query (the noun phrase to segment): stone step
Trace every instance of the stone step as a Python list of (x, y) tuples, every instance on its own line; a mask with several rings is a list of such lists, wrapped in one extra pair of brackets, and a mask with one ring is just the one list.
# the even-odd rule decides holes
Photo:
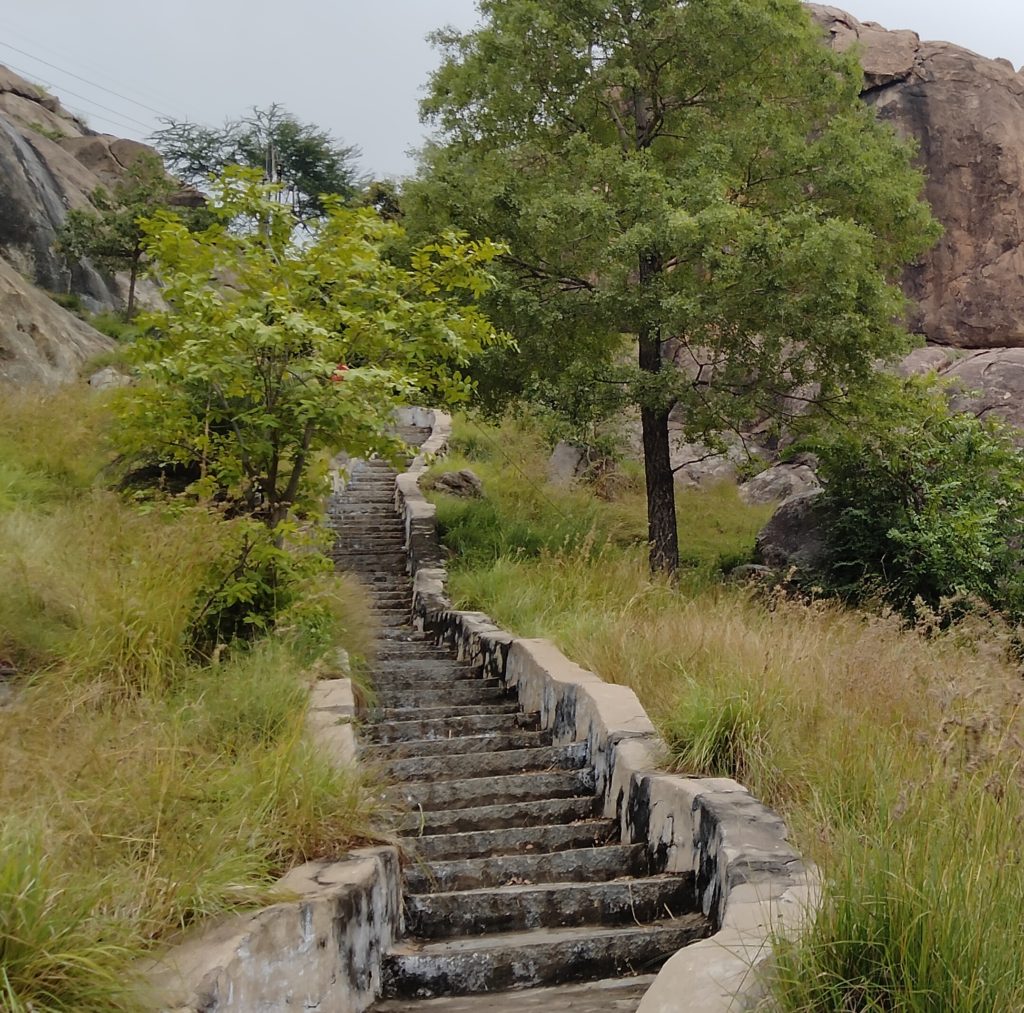
[[(367, 676), (379, 692), (393, 695), (397, 699), (400, 694), (442, 694), (453, 688), (468, 694), (472, 685), (481, 690), (503, 689), (504, 684), (498, 679), (482, 680), (480, 666), (438, 659), (421, 658), (405, 662), (374, 662), (368, 666)], [(423, 702), (429, 706), (436, 701), (423, 697)], [(448, 697), (453, 703), (463, 701)]]
[(529, 772), (499, 776), (420, 782), (406, 782), (388, 787), (384, 796), (390, 803), (401, 804), (426, 811), (450, 810), (528, 801), (537, 801), (593, 795), (595, 788), (595, 777), (592, 768), (569, 770)]
[(409, 812), (400, 817), (398, 827), (400, 833), (409, 836), (425, 835), (429, 836), (501, 829), (511, 827), (538, 826), (595, 819), (600, 813), (602, 803), (597, 797), (583, 796), (564, 799), (550, 799), (534, 802), (522, 802), (463, 809)]
[[(512, 704), (518, 710), (518, 702), (510, 699), (509, 695), (498, 680), (469, 679), (453, 680), (444, 681), (437, 680), (430, 688), (389, 685), (378, 678), (373, 681), (378, 707), (389, 710), (404, 710), (431, 711), (452, 706)], [(424, 713), (424, 717), (431, 715)]]
[(536, 930), (496, 935), (486, 938), (458, 938), (419, 945), (415, 943), (400, 944), (384, 960), (382, 981), (384, 998), (428, 998), (443, 994), (470, 994), (602, 978), (615, 974), (625, 977), (653, 972), (678, 949), (707, 935), (710, 927), (702, 915), (692, 914), (646, 926), (597, 928), (592, 926)]
[(376, 609), (373, 616), (374, 621), (380, 629), (392, 629), (404, 627), (413, 630), (411, 610), (404, 609), (396, 610), (384, 610)]
[(480, 715), (492, 715), (515, 714), (521, 712), (518, 702), (504, 699), (493, 702), (481, 701), (474, 703), (426, 708), (414, 707), (383, 707), (379, 706), (367, 709), (363, 719), (369, 725), (375, 723), (392, 723), (412, 720), (419, 721), (432, 721)]
[(364, 567), (375, 572), (385, 572), (392, 570), (398, 573), (404, 572), (406, 557), (404, 550), (384, 552), (370, 552), (360, 549), (347, 549), (343, 547), (335, 547), (330, 554), (331, 558), (337, 562), (342, 562), (351, 567)]
[(540, 720), (537, 714), (528, 715), (518, 714), (489, 714), (444, 718), (433, 720), (410, 720), (379, 722), (365, 726), (365, 731), (370, 741), (378, 743), (387, 743), (426, 739), (443, 739), (488, 732), (510, 732), (521, 729), (526, 730), (536, 729)]
[(499, 691), (504, 699), (508, 699), (507, 692), (499, 679), (482, 679), (479, 667), (439, 663), (424, 659), (417, 659), (417, 663), (403, 669), (386, 671), (371, 663), (366, 672), (366, 676), (381, 700), (387, 700), (382, 706), (404, 707), (410, 705), (437, 706), (437, 699), (448, 699), (454, 704), (468, 703), (485, 699), (477, 694), (481, 691)]
[(425, 863), (407, 868), (405, 882), (409, 893), (431, 893), (482, 889), (514, 884), (525, 884), (608, 881), (626, 877), (649, 876), (652, 872), (649, 853), (643, 844), (611, 844), (592, 848), (568, 849), (552, 853), (520, 854)]
[(408, 844), (418, 861), (438, 861), (526, 853), (549, 853), (565, 849), (594, 847), (618, 841), (619, 826), (615, 820), (586, 820), (581, 822), (541, 826), (511, 827), (495, 830), (427, 836), (417, 838)]
[[(559, 1013), (570, 1010), (574, 1013), (635, 1013), (644, 995), (656, 979), (654, 974), (634, 977), (602, 980), (578, 984), (476, 995), (452, 996), (417, 1001), (415, 1009), (418, 1013)], [(409, 1013), (408, 999), (379, 1001), (372, 1008), (373, 1013)]]
[(480, 752), (491, 752), (510, 749), (536, 748), (550, 746), (552, 742), (552, 734), (549, 730), (535, 731), (517, 729), (506, 732), (487, 732), (441, 739), (401, 741), (383, 745), (375, 745), (363, 742), (360, 747), (360, 755), (368, 762), (381, 762), (416, 757), (462, 755)]
[(571, 745), (477, 753), (407, 758), (384, 764), (381, 771), (395, 782), (435, 779), (470, 779), (556, 769), (568, 770), (583, 768), (587, 761), (587, 748), (585, 742)]
[(404, 534), (369, 534), (347, 533), (343, 534), (334, 547), (339, 551), (381, 552), (390, 553), (404, 550)]
[(438, 645), (419, 634), (415, 637), (411, 637), (403, 643), (388, 642), (379, 644), (376, 658), (381, 662), (401, 664), (414, 661), (442, 661), (459, 664), (454, 654), (446, 647)]
[(407, 895), (404, 900), (405, 930), (408, 936), (430, 939), (572, 926), (642, 924), (679, 916), (697, 910), (694, 878), (691, 874), (659, 876), (616, 881), (551, 883), (542, 885), (516, 884), (494, 888), (441, 893)]

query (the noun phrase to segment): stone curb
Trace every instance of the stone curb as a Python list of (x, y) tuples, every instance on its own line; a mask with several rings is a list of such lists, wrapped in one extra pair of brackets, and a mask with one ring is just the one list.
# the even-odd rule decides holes
[(396, 479), (396, 507), (405, 519), (415, 625), (457, 650), (460, 659), (482, 664), (489, 677), (498, 677), (517, 692), (525, 710), (540, 712), (542, 726), (552, 730), (556, 743), (587, 741), (607, 816), (619, 820), (624, 841), (644, 843), (669, 872), (694, 872), (698, 901), (716, 929), (713, 936), (682, 949), (667, 962), (640, 1004), (639, 1013), (723, 1013), (754, 1008), (765, 996), (760, 970), (769, 959), (772, 934), (796, 932), (818, 903), (817, 877), (788, 841), (784, 822), (735, 781), (723, 778), (689, 778), (659, 771), (668, 750), (633, 691), (604, 681), (569, 660), (550, 641), (513, 638), (484, 614), (454, 610), (446, 594), (447, 577), (436, 527), (435, 510), (417, 484), (430, 456), (443, 452), (451, 432), (451, 418), (439, 412), (429, 421), (435, 430), (408, 471)]
[(308, 863), (289, 872), (278, 884), (281, 891), (296, 898), (246, 915), (227, 918), (187, 939), (146, 968), (147, 988), (143, 1006), (175, 1013), (268, 1013), (287, 1009), (364, 1011), (379, 995), (381, 959), (391, 946), (402, 917), (401, 878), (397, 849), (385, 847), (353, 851), (345, 861)]

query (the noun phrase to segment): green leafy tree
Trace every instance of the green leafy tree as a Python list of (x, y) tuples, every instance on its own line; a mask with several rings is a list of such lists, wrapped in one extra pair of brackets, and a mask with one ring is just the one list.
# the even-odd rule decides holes
[(340, 143), (326, 131), (313, 124), (303, 123), (275, 102), (266, 109), (254, 107), (249, 115), (227, 122), (219, 129), (182, 120), (167, 119), (151, 138), (173, 171), (194, 186), (205, 187), (211, 178), (231, 165), (259, 169), (268, 183), (281, 185), (274, 192), (274, 200), (291, 205), (297, 218), (304, 223), (325, 213), (324, 196), (336, 196), (348, 200), (359, 190), (358, 147)]
[[(594, 382), (617, 388), (642, 417), (652, 567), (671, 572), (679, 563), (669, 434), (670, 413), (681, 420), (688, 440), (709, 439), (768, 414), (783, 419), (793, 390), (827, 401), (872, 375), (873, 362), (904, 347), (903, 298), (895, 284), (902, 266), (930, 244), (937, 235), (908, 149), (859, 102), (862, 78), (853, 56), (832, 54), (796, 0), (480, 0), (481, 26), (470, 33), (442, 32), (435, 37), (445, 56), (423, 104), (423, 113), (440, 131), (440, 141), (426, 152), (420, 179), (405, 187), (403, 204), (410, 233), (446, 222), (507, 244), (488, 309), (523, 350), (518, 362), (498, 352), (485, 379), (503, 396), (527, 390), (538, 376), (556, 380), (578, 362), (590, 363)], [(635, 342), (634, 367), (622, 367), (623, 334)], [(686, 370), (668, 368), (670, 350), (689, 364)]]
[[(474, 302), (490, 284), (487, 266), (500, 250), (493, 242), (464, 242), (453, 233), (413, 250), (408, 267), (389, 262), (383, 251), (400, 240), (401, 227), (384, 221), (371, 209), (351, 210), (330, 199), (307, 241), (294, 243), (292, 214), (251, 171), (230, 169), (213, 187), (208, 228), (192, 233), (178, 217), (164, 212), (145, 223), (145, 248), (170, 309), (145, 321), (155, 337), (138, 343), (141, 383), (122, 394), (119, 437), (125, 456), (136, 469), (176, 470), (188, 477), (190, 493), (226, 504), (230, 510), (260, 519), (281, 541), (294, 508), (315, 511), (323, 490), (316, 455), (342, 448), (357, 456), (401, 449), (390, 433), (396, 404), (459, 402), (471, 394), (465, 369), (471, 358), (499, 339)], [(261, 224), (259, 230), (236, 227), (245, 220)]]
[(827, 585), (850, 600), (879, 596), (901, 611), (911, 613), (917, 599), (936, 610), (946, 598), (974, 596), (1019, 618), (1024, 607), (1024, 571), (1020, 563), (1024, 538), (1024, 453), (1015, 445), (1006, 429), (993, 421), (951, 411), (945, 389), (929, 380), (883, 377), (873, 391), (852, 401), (853, 414), (842, 425), (830, 425), (808, 444), (818, 455), (826, 487), (821, 502), (826, 524), (827, 550), (822, 577)]
[(127, 271), (129, 276), (129, 291), (124, 313), (126, 321), (134, 315), (137, 282), (145, 253), (142, 221), (165, 208), (180, 207), (196, 197), (185, 192), (180, 183), (167, 175), (160, 160), (151, 156), (141, 156), (131, 164), (124, 176), (109, 190), (99, 187), (91, 195), (92, 207), (69, 210), (59, 239), (60, 247), (73, 258), (88, 258), (109, 272)]

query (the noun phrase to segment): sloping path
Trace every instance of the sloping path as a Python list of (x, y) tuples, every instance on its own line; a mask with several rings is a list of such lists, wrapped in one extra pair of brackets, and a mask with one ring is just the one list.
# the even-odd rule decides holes
[[(406, 574), (403, 525), (393, 506), (395, 472), (383, 462), (357, 462), (349, 486), (331, 504), (337, 566), (358, 574), (372, 590), (380, 632), (373, 678), (377, 699), (363, 717), (361, 758), (384, 773), (390, 799), (404, 808), (400, 829), (408, 860), (404, 872), (405, 937), (384, 960), (384, 999), (373, 1008), (381, 1013), (416, 1008), (462, 1013), (569, 1009), (582, 1013), (635, 1010), (651, 976), (673, 952), (710, 932), (708, 920), (695, 910), (693, 876), (664, 874), (652, 866), (645, 845), (620, 843), (616, 821), (603, 819), (585, 743), (555, 746), (535, 714), (525, 714), (499, 684), (415, 631), (410, 622), (412, 585)], [(409, 429), (401, 434), (412, 443), (422, 442), (427, 432)]]

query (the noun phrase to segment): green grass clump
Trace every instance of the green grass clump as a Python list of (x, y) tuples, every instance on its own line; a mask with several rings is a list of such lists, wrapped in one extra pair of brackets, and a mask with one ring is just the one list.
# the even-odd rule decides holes
[[(664, 735), (677, 769), (688, 774), (734, 776), (785, 816), (799, 849), (822, 867), (823, 912), (793, 944), (782, 943), (774, 1001), (786, 1011), (988, 1011), (1024, 1009), (1024, 964), (1019, 960), (1024, 882), (1024, 812), (1018, 743), (1023, 740), (1019, 670), (1009, 654), (1017, 635), (996, 616), (976, 610), (950, 628), (922, 611), (914, 630), (897, 614), (851, 610), (834, 601), (798, 601), (719, 580), (721, 562), (741, 556), (767, 512), (743, 507), (732, 488), (682, 493), (679, 508), (682, 555), (690, 562), (676, 583), (649, 574), (644, 544), (633, 535), (642, 523), (640, 494), (627, 485), (609, 498), (580, 487), (567, 496), (543, 484), (544, 447), (520, 427), (462, 445), (458, 466), (469, 465), (484, 478), (486, 501), (451, 504), (437, 497), (448, 531), (452, 595), (458, 607), (481, 609), (519, 636), (549, 637), (572, 659), (606, 679), (633, 688)], [(535, 489), (500, 461), (506, 454), (534, 479)], [(569, 518), (544, 507), (550, 498)]]
[(1024, 985), (1019, 942), (1024, 923), (1020, 903), (1024, 882), (1019, 830), (1006, 817), (1023, 809), (1015, 770), (1003, 768), (999, 777), (995, 771), (951, 780), (946, 776), (914, 785), (892, 786), (879, 796), (869, 818), (836, 841), (819, 914), (798, 941), (777, 941), (775, 992), (779, 1008), (786, 1011), (841, 1010), (980, 1013), (1024, 1009)]
[(137, 1009), (131, 971), (141, 955), (196, 921), (274, 900), (276, 879), (291, 866), (311, 858), (334, 858), (375, 835), (377, 806), (371, 787), (353, 770), (336, 770), (312, 748), (306, 733), (306, 702), (318, 656), (330, 642), (356, 653), (365, 652), (369, 615), (363, 591), (343, 578), (324, 577), (312, 592), (336, 619), (332, 629), (306, 630), (299, 619), (248, 645), (224, 644), (208, 660), (195, 656), (189, 629), (213, 568), (232, 541), (232, 524), (200, 508), (134, 507), (101, 486), (103, 400), (85, 392), (48, 399), (12, 398), (0, 405), (0, 570), (0, 659), (19, 669), (17, 697), (0, 714), (0, 1008), (21, 1013), (60, 1013)]

